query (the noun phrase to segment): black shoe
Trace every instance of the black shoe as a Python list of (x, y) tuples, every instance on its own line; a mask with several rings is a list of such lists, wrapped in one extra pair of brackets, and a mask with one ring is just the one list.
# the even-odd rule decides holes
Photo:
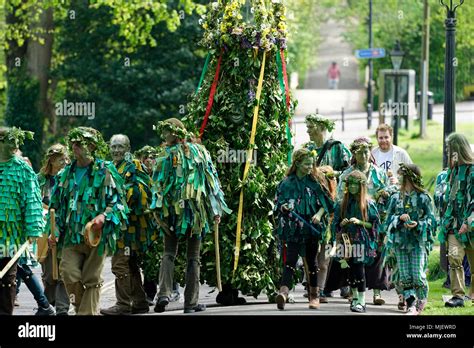
[(49, 304), (49, 307), (45, 308), (39, 307), (36, 313), (34, 314), (37, 316), (52, 316), (56, 315), (56, 312), (53, 306)]
[(326, 297), (333, 297), (332, 291), (328, 291), (324, 290), (323, 295)]
[(132, 314), (145, 314), (149, 312), (149, 307), (147, 306), (148, 307), (143, 307), (133, 308), (132, 306), (131, 313)]
[(169, 298), (166, 296), (162, 297), (159, 297), (157, 303), (154, 308), (154, 311), (158, 313), (160, 313), (164, 312), (166, 307), (169, 303)]
[(184, 309), (184, 313), (190, 313), (201, 312), (206, 310), (206, 305), (204, 304), (199, 304), (194, 307), (190, 308), (186, 308)]
[(445, 307), (455, 308), (456, 307), (464, 307), (464, 300), (458, 297), (453, 297), (445, 303)]
[(340, 290), (340, 296), (344, 298), (346, 298), (350, 297), (350, 289), (347, 285), (346, 287), (342, 287)]

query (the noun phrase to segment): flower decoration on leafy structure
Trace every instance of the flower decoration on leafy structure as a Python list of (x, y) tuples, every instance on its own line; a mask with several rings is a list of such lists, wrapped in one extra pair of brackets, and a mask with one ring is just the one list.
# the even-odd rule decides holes
[(205, 31), (201, 44), (209, 49), (217, 49), (234, 45), (239, 45), (243, 48), (250, 49), (260, 49), (266, 51), (270, 51), (277, 47), (286, 48), (286, 40), (287, 30), (285, 12), (285, 8), (281, 1), (273, 0), (269, 9), (265, 0), (259, 0), (253, 1), (254, 4), (251, 9), (254, 16), (254, 23), (247, 22), (242, 16), (241, 9), (245, 4), (245, 0), (230, 0), (228, 1), (220, 0), (211, 3), (208, 8), (207, 14), (202, 17), (202, 26)]

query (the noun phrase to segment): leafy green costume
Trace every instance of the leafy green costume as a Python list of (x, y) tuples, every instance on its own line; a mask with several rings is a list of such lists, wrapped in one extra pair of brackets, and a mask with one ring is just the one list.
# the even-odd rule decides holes
[(40, 189), (36, 175), (30, 166), (18, 157), (14, 156), (8, 162), (0, 162), (0, 244), (9, 255), (13, 255), (19, 246), (26, 242), (29, 237), (40, 237), (43, 233), (44, 221), (43, 219)]
[[(401, 193), (396, 193), (391, 197), (387, 213), (387, 219), (385, 223), (388, 239), (388, 246), (391, 248), (401, 248), (409, 250), (417, 247), (425, 248), (428, 253), (431, 249), (434, 242), (434, 238), (436, 234), (436, 219), (434, 215), (432, 199), (428, 194), (412, 191), (411, 194), (407, 194), (402, 198)], [(413, 222), (415, 221), (419, 224), (413, 229), (406, 229), (403, 222), (398, 218), (403, 214), (408, 214)]]
[[(441, 227), (438, 239), (443, 243), (447, 241), (447, 235), (449, 231), (453, 231), (456, 237), (463, 245), (468, 246), (474, 239), (474, 179), (474, 165), (462, 164), (449, 169), (447, 173), (448, 183), (444, 198), (447, 207), (441, 220)], [(463, 224), (467, 224), (468, 228), (468, 232), (459, 235), (459, 230)]]
[[(277, 212), (278, 225), (276, 231), (281, 241), (290, 242), (303, 243), (311, 236), (318, 237), (319, 240), (325, 240), (327, 231), (328, 215), (333, 212), (334, 202), (330, 197), (328, 192), (316, 181), (307, 175), (300, 179), (295, 173), (287, 177), (278, 185), (275, 202), (275, 209)], [(281, 210), (282, 204), (293, 204), (294, 208), (293, 211), (311, 225), (312, 229), (306, 224), (293, 215)], [(325, 209), (326, 214), (324, 214), (320, 224), (316, 225), (311, 223), (311, 219), (321, 208)]]
[[(343, 220), (341, 212), (341, 202), (336, 203), (334, 218), (332, 226), (333, 234), (347, 233), (351, 243), (352, 247), (362, 252), (358, 256), (353, 258), (353, 263), (362, 263), (369, 265), (373, 263), (377, 250), (377, 243), (380, 220), (377, 208), (375, 202), (372, 200), (368, 200), (367, 209), (368, 222), (372, 224), (371, 229), (360, 225), (348, 224), (343, 227), (340, 226), (341, 221)], [(360, 220), (363, 220), (362, 215), (357, 203), (351, 195), (347, 207), (346, 218), (355, 217)]]
[(125, 190), (127, 205), (130, 211), (128, 218), (128, 223), (127, 230), (123, 232), (122, 236), (118, 241), (117, 245), (120, 249), (127, 247), (134, 251), (145, 252), (149, 246), (157, 237), (148, 208), (151, 201), (151, 180), (145, 171), (143, 165), (137, 160), (124, 160), (116, 164), (117, 171), (125, 182)]
[[(437, 222), (433, 211), (433, 204), (430, 196), (426, 193), (421, 193), (414, 190), (409, 194), (407, 194), (402, 197), (402, 193), (395, 193), (390, 199), (385, 226), (388, 238), (387, 249), (396, 254), (397, 266), (397, 274), (396, 278), (398, 289), (402, 290), (405, 299), (417, 294), (418, 299), (423, 300), (427, 299), (428, 288), (428, 284), (425, 273), (427, 265), (428, 256), (434, 242), (436, 231)], [(400, 220), (400, 216), (404, 214), (409, 214), (411, 221), (417, 221), (417, 226), (411, 229), (406, 228), (404, 222)]]
[(316, 151), (315, 156), (316, 159), (319, 158), (319, 155), (324, 148), (327, 148), (320, 162), (319, 166), (329, 165), (336, 171), (341, 171), (345, 170), (348, 166), (350, 162), (352, 155), (348, 148), (344, 144), (339, 141), (329, 138), (321, 147), (317, 147), (316, 143), (311, 141), (304, 144), (303, 147), (311, 151)]
[[(107, 211), (101, 239), (98, 249), (99, 255), (103, 255), (105, 248), (111, 254), (115, 253), (118, 239), (121, 235), (121, 227), (126, 228), (125, 224), (129, 211), (126, 201), (126, 193), (124, 189), (124, 182), (113, 163), (98, 158), (87, 167), (87, 172), (77, 188), (76, 179), (76, 171), (77, 161), (75, 160), (64, 168), (58, 175), (58, 180), (53, 188), (50, 208), (56, 209), (56, 224), (59, 236), (59, 245), (61, 249), (70, 245), (76, 245), (84, 242), (84, 226), (98, 215)], [(49, 217), (47, 220), (49, 225)]]
[[(184, 236), (189, 229), (193, 235), (203, 236), (211, 230), (209, 223), (217, 215), (221, 216), (225, 213), (231, 213), (231, 210), (227, 208), (216, 170), (208, 152), (203, 145), (187, 142), (166, 147), (163, 156), (157, 158), (157, 170), (153, 173), (152, 200), (151, 209), (158, 209), (159, 218), (167, 223), (169, 227), (175, 229), (174, 233), (179, 237)], [(163, 226), (160, 226), (160, 232), (164, 233)]]

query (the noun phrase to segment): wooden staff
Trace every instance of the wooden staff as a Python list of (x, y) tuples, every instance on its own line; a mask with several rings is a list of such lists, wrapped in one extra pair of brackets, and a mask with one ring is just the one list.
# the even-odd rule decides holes
[(222, 292), (221, 273), (220, 266), (220, 262), (219, 241), (219, 229), (218, 227), (219, 225), (217, 221), (214, 224), (214, 239), (215, 243), (216, 263), (216, 269), (217, 285), (219, 292)]
[(0, 273), (0, 278), (1, 280), (8, 271), (15, 263), (30, 245), (30, 242), (27, 240), (19, 249), (7, 264), (2, 270)]
[[(55, 244), (51, 246), (52, 271), (52, 274), (53, 280), (58, 280), (59, 277), (58, 272), (57, 253), (57, 249), (56, 242)], [(50, 234), (50, 239), (56, 239), (55, 232), (55, 209), (50, 209), (50, 225), (51, 229)]]

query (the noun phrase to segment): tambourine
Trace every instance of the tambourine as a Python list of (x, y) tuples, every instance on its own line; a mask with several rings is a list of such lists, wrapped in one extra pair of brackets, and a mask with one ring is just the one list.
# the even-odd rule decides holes
[(90, 247), (92, 248), (97, 247), (100, 243), (100, 241), (102, 236), (102, 232), (103, 224), (99, 224), (93, 220), (89, 222), (85, 225), (84, 232), (84, 236), (85, 244)]
[(342, 236), (344, 248), (344, 258), (347, 259), (351, 258), (352, 254), (352, 246), (348, 234), (344, 233), (342, 233)]

